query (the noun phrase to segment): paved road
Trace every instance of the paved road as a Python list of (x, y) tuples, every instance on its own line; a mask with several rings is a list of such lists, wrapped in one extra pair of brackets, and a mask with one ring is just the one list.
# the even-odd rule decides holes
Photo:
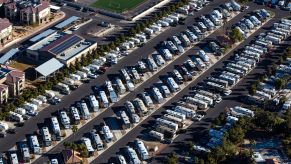
[[(165, 31), (161, 34), (151, 40), (144, 46), (138, 49), (133, 52), (128, 56), (119, 61), (119, 63), (109, 68), (105, 74), (92, 81), (88, 84), (81, 85), (76, 91), (74, 91), (69, 95), (64, 97), (61, 103), (57, 105), (53, 106), (49, 106), (39, 113), (37, 117), (34, 117), (27, 121), (26, 121), (24, 126), (20, 128), (17, 128), (17, 134), (12, 135), (8, 133), (7, 137), (0, 139), (0, 152), (6, 151), (13, 147), (16, 141), (24, 139), (27, 134), (31, 134), (35, 132), (38, 128), (39, 124), (43, 123), (45, 119), (50, 117), (52, 113), (56, 112), (60, 109), (67, 108), (75, 102), (80, 100), (92, 92), (91, 88), (97, 84), (100, 85), (104, 83), (108, 75), (117, 73), (119, 70), (125, 66), (129, 66), (130, 64), (134, 65), (139, 60), (144, 57), (149, 55), (154, 51), (154, 47), (161, 41), (166, 40), (164, 39), (176, 34), (185, 29), (187, 24), (191, 24), (194, 22), (194, 18), (203, 14), (207, 14), (211, 10), (219, 4), (228, 1), (226, 0), (217, 3), (218, 0), (212, 4), (203, 9), (194, 16), (191, 16), (184, 21), (186, 25), (174, 27)], [(106, 116), (106, 112), (102, 115), (102, 116)], [(108, 108), (107, 111), (111, 111)]]
[[(129, 94), (117, 103), (110, 109), (109, 109), (100, 115), (92, 121), (78, 131), (75, 135), (75, 140), (81, 138), (85, 133), (90, 131), (94, 126), (99, 124), (105, 120), (99, 118), (111, 117), (110, 116), (114, 115), (113, 110), (123, 105), (124, 101), (134, 99), (138, 93), (142, 92), (146, 88), (151, 86), (149, 85), (159, 81), (159, 76), (164, 75), (169, 71), (173, 69), (174, 65), (180, 64), (188, 58), (188, 54), (189, 55), (196, 53), (194, 52), (200, 48), (196, 46), (178, 59), (176, 60), (160, 72), (149, 79), (146, 84), (143, 84), (135, 90), (135, 92)], [(93, 163), (106, 163), (111, 156), (127, 144), (129, 140), (132, 140), (138, 136), (140, 132), (144, 129), (149, 121), (153, 121), (154, 117), (150, 117), (144, 121), (140, 127), (136, 128), (130, 132), (120, 140), (111, 147), (104, 153), (98, 158)], [(223, 62), (233, 53), (231, 53), (224, 58), (224, 59), (219, 62), (213, 67), (203, 74), (200, 78), (192, 83), (195, 84), (202, 81), (211, 74), (214, 70), (223, 66)], [(55, 154), (59, 152), (63, 149), (62, 144), (59, 145), (52, 149), (48, 154), (48, 156)], [(230, 27), (234, 23), (235, 23), (242, 18), (244, 14), (241, 14), (235, 18), (228, 23), (225, 28)], [(264, 29), (260, 29), (242, 44), (238, 48), (242, 47), (252, 39), (256, 35), (264, 31)], [(176, 100), (188, 93), (188, 88), (186, 88), (177, 95), (172, 99)], [(219, 30), (204, 40), (205, 41), (209, 40), (210, 38), (215, 39), (220, 32)], [(278, 19), (276, 18), (267, 24), (263, 27), (268, 27)], [(37, 159), (36, 163), (42, 163), (48, 159), (42, 158), (38, 160)], [(160, 114), (162, 110), (158, 110), (154, 115)], [(72, 136), (65, 140), (68, 141), (72, 141)], [(164, 106), (168, 106), (172, 103), (170, 102)], [(251, 8), (247, 11), (252, 11), (253, 8)], [(216, 117), (216, 115), (211, 115), (212, 117)], [(204, 44), (202, 42), (199, 46)]]

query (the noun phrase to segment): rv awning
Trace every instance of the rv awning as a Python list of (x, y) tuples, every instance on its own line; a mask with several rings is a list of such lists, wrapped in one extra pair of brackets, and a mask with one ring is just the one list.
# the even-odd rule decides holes
[(53, 73), (64, 66), (64, 64), (63, 64), (56, 59), (54, 58), (53, 58), (49, 60), (36, 68), (35, 69), (36, 71), (46, 77), (51, 74)]

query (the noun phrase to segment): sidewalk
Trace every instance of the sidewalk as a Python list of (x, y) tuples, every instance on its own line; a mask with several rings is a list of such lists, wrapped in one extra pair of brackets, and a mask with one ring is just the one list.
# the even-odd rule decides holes
[(36, 29), (33, 29), (32, 28), (33, 32), (28, 34), (28, 35), (18, 38), (6, 44), (2, 47), (0, 45), (0, 52), (5, 49), (15, 44), (17, 44), (24, 40), (25, 40), (36, 34), (42, 30), (46, 29), (49, 26), (63, 19), (63, 17), (64, 19), (66, 15), (63, 11), (62, 13), (61, 11), (62, 15), (59, 19), (56, 19), (52, 21), (47, 24), (45, 24), (45, 26), (34, 28)]
[(145, 11), (139, 14), (132, 19), (132, 21), (136, 21), (146, 16), (147, 15), (148, 15), (156, 10), (161, 7), (169, 3), (170, 2), (172, 1), (170, 0), (164, 0), (162, 1), (154, 6), (153, 6)]

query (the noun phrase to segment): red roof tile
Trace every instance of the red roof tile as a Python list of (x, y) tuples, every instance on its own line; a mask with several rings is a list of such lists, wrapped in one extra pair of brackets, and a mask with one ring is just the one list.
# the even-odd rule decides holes
[(6, 81), (13, 83), (15, 83), (22, 79), (25, 75), (25, 73), (21, 71), (11, 67), (5, 66), (2, 65), (1, 67), (11, 70), (8, 74), (6, 78)]
[(35, 13), (40, 12), (49, 7), (50, 5), (51, 4), (47, 1), (40, 1), (40, 4), (35, 7), (31, 6), (21, 9), (20, 12), (31, 13)]
[(12, 25), (7, 18), (0, 18), (0, 31), (6, 28), (7, 28)]

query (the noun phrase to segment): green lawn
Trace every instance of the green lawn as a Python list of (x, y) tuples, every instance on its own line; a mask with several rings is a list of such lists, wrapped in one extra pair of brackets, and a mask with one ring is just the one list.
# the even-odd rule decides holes
[(90, 5), (97, 8), (99, 8), (111, 11), (120, 13), (124, 11), (129, 10), (135, 7), (145, 1), (146, 0), (98, 0), (94, 3)]

